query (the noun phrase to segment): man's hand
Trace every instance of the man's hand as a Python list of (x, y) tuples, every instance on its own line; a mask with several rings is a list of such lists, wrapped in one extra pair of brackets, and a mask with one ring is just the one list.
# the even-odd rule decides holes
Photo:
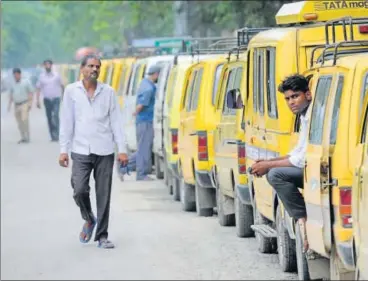
[(128, 155), (125, 153), (119, 153), (117, 159), (121, 164), (126, 165), (128, 164), (129, 158), (128, 160)]
[(61, 153), (59, 157), (59, 165), (62, 167), (68, 167), (69, 163), (69, 157), (67, 153)]
[(257, 162), (253, 164), (251, 168), (252, 168), (252, 174), (258, 177), (262, 177), (263, 175), (267, 174), (270, 168), (269, 161), (259, 160)]

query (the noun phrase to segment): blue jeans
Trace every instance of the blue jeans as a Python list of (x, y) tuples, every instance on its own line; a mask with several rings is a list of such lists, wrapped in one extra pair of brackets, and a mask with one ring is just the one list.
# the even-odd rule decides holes
[(130, 171), (136, 170), (136, 179), (141, 180), (145, 178), (152, 170), (152, 159), (153, 133), (153, 124), (150, 122), (140, 122), (136, 124), (137, 151), (129, 156), (129, 160), (128, 165)]
[(50, 99), (48, 98), (44, 98), (44, 105), (45, 107), (48, 124), (49, 130), (50, 135), (52, 140), (58, 140), (59, 138), (59, 114), (60, 102), (60, 98), (54, 98)]

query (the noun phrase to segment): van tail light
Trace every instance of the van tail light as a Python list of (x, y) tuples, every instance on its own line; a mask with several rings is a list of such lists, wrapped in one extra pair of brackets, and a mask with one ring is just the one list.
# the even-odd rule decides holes
[(172, 154), (178, 154), (178, 129), (171, 129), (171, 142), (172, 150)]
[(201, 161), (208, 161), (208, 145), (207, 132), (205, 131), (199, 131), (197, 132), (198, 140), (198, 160)]
[(246, 174), (246, 152), (245, 143), (243, 142), (238, 142), (238, 166), (239, 174)]
[(342, 225), (345, 228), (351, 228), (352, 226), (352, 210), (351, 206), (352, 200), (352, 192), (351, 187), (341, 187), (339, 191), (340, 197), (340, 204), (339, 208)]
[(359, 32), (363, 34), (368, 34), (368, 25), (360, 25), (359, 28)]

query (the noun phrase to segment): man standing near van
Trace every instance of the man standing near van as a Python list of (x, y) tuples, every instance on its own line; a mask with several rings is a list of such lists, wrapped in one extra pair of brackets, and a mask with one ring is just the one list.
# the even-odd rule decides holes
[(46, 114), (48, 123), (49, 131), (51, 137), (51, 141), (58, 141), (59, 133), (59, 113), (60, 101), (61, 97), (64, 87), (59, 74), (55, 72), (52, 68), (52, 61), (48, 59), (44, 61), (45, 72), (41, 73), (38, 81), (36, 85), (37, 90), (37, 107), (40, 108), (40, 93), (42, 92), (45, 109)]
[(148, 71), (148, 77), (143, 79), (138, 89), (137, 102), (136, 110), (133, 114), (136, 118), (136, 128), (137, 148), (137, 152), (131, 155), (129, 159), (129, 166), (133, 166), (136, 162), (136, 181), (152, 181), (153, 179), (148, 176), (152, 167), (152, 161), (153, 131), (153, 126), (154, 108), (156, 96), (156, 83), (157, 83), (160, 71), (160, 67), (156, 65), (152, 65)]
[(16, 119), (21, 136), (21, 138), (18, 144), (24, 143), (28, 143), (30, 141), (29, 124), (29, 112), (31, 108), (32, 104), (33, 96), (33, 88), (31, 85), (30, 81), (26, 80), (21, 77), (21, 71), (18, 67), (13, 69), (14, 81), (10, 86), (9, 93), (9, 98), (8, 111), (10, 111), (13, 103), (14, 103), (14, 110)]
[[(117, 160), (125, 166), (128, 161), (126, 143), (122, 128), (120, 112), (115, 92), (109, 85), (98, 82), (101, 63), (100, 59), (94, 55), (88, 55), (81, 61), (81, 71), (83, 75), (83, 80), (70, 84), (66, 87), (61, 108), (60, 139), (60, 150), (59, 165), (66, 168), (70, 162), (68, 154), (71, 149), (71, 157), (73, 161), (71, 181), (74, 192), (74, 200), (80, 209), (82, 217), (85, 221), (79, 238), (81, 243), (87, 243), (91, 238), (94, 228), (97, 223), (97, 228), (94, 241), (98, 241), (98, 248), (113, 248), (114, 244), (108, 240), (108, 230), (111, 192), (115, 146), (117, 146)], [(92, 169), (95, 182), (97, 209), (97, 220), (92, 211), (89, 193), (90, 191), (89, 182)]]
[[(305, 163), (305, 155), (307, 146), (308, 124), (310, 111), (309, 109), (312, 98), (307, 79), (303, 76), (299, 75), (294, 75), (285, 79), (279, 86), (278, 91), (283, 93), (286, 101), (291, 111), (295, 114), (300, 114), (300, 130), (298, 143), (294, 149), (285, 156), (268, 160), (258, 160), (251, 168), (251, 173), (256, 176), (260, 177), (266, 174), (268, 182), (273, 186), (289, 215), (297, 221), (305, 231), (306, 211), (304, 198), (297, 188), (303, 188), (303, 170)], [(304, 250), (308, 250), (308, 243), (306, 238), (304, 241)]]

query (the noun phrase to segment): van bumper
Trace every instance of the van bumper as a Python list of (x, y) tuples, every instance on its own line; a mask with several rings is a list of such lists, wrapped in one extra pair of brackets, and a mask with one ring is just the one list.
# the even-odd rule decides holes
[(250, 190), (249, 185), (243, 185), (239, 184), (235, 187), (239, 200), (240, 198), (241, 203), (247, 205), (252, 205), (252, 201), (251, 194)]
[(346, 268), (346, 269), (350, 270), (354, 270), (355, 269), (355, 265), (353, 249), (353, 245), (352, 241), (348, 241), (346, 242), (337, 242), (336, 245), (338, 255), (341, 259), (342, 262)]
[(169, 164), (169, 168), (174, 176), (177, 178), (179, 178), (179, 173), (178, 162), (170, 162)]
[(212, 176), (211, 172), (207, 171), (200, 170), (196, 170), (195, 173), (196, 181), (199, 185), (200, 187), (207, 188), (215, 188), (215, 185)]

